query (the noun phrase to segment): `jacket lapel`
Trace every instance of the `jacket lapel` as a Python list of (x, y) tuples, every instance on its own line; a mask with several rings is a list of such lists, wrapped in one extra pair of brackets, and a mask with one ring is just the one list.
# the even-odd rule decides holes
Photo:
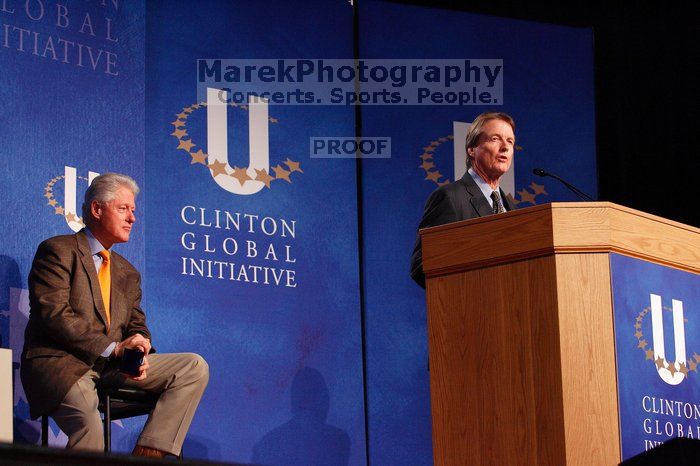
[(461, 180), (468, 194), (470, 204), (474, 210), (481, 217), (493, 214), (493, 211), (483, 194), (472, 178), (467, 170)]
[(83, 229), (75, 235), (78, 245), (78, 249), (81, 254), (81, 261), (90, 283), (90, 287), (94, 303), (98, 314), (103, 323), (107, 326), (107, 319), (98, 278), (85, 230)]

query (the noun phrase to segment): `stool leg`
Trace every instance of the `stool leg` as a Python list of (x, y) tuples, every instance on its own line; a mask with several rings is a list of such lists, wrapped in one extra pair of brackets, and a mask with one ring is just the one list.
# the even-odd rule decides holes
[(48, 428), (49, 418), (47, 415), (43, 415), (41, 419), (41, 445), (43, 446), (47, 446), (48, 444)]
[(110, 399), (110, 395), (105, 395), (103, 402), (104, 408), (104, 451), (107, 453), (111, 452), (111, 418)]

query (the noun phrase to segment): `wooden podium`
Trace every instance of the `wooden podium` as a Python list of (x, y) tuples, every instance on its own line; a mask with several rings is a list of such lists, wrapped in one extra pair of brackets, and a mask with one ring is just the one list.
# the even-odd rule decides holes
[(610, 203), (590, 203), (554, 203), (422, 230), (423, 266), (426, 275), (434, 461), (438, 465), (617, 465), (621, 460), (614, 334), (609, 255), (613, 252), (700, 274), (700, 230), (692, 227)]

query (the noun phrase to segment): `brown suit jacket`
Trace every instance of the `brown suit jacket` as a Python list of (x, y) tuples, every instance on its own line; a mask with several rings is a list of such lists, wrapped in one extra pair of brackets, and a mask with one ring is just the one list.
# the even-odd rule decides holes
[(81, 230), (78, 234), (53, 237), (39, 244), (29, 276), (30, 317), (25, 332), (25, 342), (21, 362), (21, 379), (30, 407), (30, 416), (35, 418), (55, 410), (76, 381), (92, 367), (105, 349), (113, 342), (118, 342), (135, 333), (140, 333), (150, 339), (143, 312), (140, 307), (141, 294), (140, 275), (130, 263), (116, 253), (111, 253), (111, 324), (108, 331), (105, 310), (94, 263), (85, 231)]

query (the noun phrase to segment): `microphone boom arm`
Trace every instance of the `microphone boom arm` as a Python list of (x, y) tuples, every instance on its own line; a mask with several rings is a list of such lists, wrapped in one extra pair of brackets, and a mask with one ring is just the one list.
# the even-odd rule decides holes
[(589, 201), (593, 202), (595, 200), (582, 191), (556, 175), (539, 168), (533, 169), (533, 174), (538, 176), (545, 177), (549, 176), (559, 181), (575, 194), (581, 199), (585, 201)]

